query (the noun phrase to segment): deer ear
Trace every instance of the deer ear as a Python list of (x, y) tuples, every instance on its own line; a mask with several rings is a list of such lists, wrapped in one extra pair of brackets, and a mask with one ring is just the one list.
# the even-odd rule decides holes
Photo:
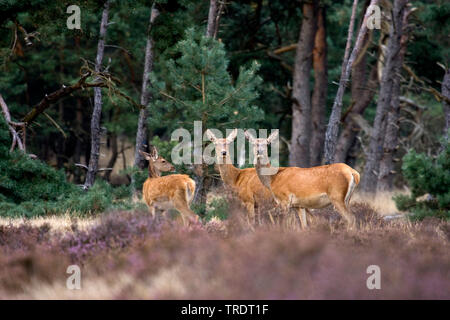
[(253, 143), (255, 139), (251, 133), (250, 133), (247, 129), (244, 133), (245, 136), (247, 140), (248, 140), (252, 143)]
[(231, 143), (236, 137), (237, 135), (238, 129), (236, 128), (228, 135), (227, 140), (227, 141)]
[(153, 160), (157, 160), (159, 156), (156, 147), (155, 148), (153, 145), (152, 150), (151, 156)]
[(270, 144), (277, 138), (279, 134), (279, 130), (278, 129), (276, 130), (270, 134), (270, 135), (267, 139), (268, 143)]
[(208, 138), (209, 139), (213, 142), (217, 141), (216, 140), (216, 137), (215, 136), (212, 132), (212, 131), (208, 129), (206, 132), (206, 134)]
[(148, 153), (144, 152), (140, 150), (139, 149), (139, 153), (147, 160), (151, 160), (151, 155)]

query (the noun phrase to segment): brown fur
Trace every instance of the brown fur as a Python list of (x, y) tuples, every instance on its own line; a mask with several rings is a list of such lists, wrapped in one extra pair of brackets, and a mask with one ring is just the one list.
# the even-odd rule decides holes
[(155, 205), (164, 202), (168, 202), (176, 209), (180, 212), (184, 224), (187, 224), (188, 220), (198, 221), (198, 217), (190, 208), (190, 204), (192, 201), (195, 190), (195, 183), (188, 175), (182, 174), (174, 174), (161, 177), (160, 172), (174, 171), (173, 165), (163, 158), (158, 156), (155, 148), (154, 154), (152, 155), (142, 152), (141, 153), (149, 162), (149, 176), (143, 185), (143, 197), (153, 217), (155, 217)]
[(267, 146), (275, 136), (271, 136), (267, 139), (257, 139), (246, 133), (246, 137), (251, 141), (254, 146), (253, 151), (257, 160), (256, 167), (257, 174), (261, 181), (266, 182), (266, 187), (272, 191), (275, 201), (287, 210), (291, 207), (299, 208), (298, 214), (303, 226), (307, 227), (305, 208), (311, 209), (322, 208), (332, 204), (346, 220), (350, 227), (354, 227), (355, 223), (355, 218), (348, 208), (348, 203), (355, 188), (358, 184), (360, 179), (359, 173), (344, 163), (339, 163), (309, 168), (289, 167), (279, 171), (275, 174), (270, 176), (262, 175), (262, 168), (271, 166), (267, 156)]
[(237, 131), (233, 131), (227, 138), (223, 139), (216, 138), (212, 132), (208, 129), (207, 135), (214, 144), (217, 158), (217, 164), (222, 179), (225, 184), (229, 186), (242, 202), (248, 211), (248, 218), (249, 222), (254, 222), (255, 214), (255, 204), (258, 205), (269, 202), (273, 199), (269, 190), (263, 186), (258, 177), (255, 168), (238, 169), (234, 166), (229, 155), (229, 145), (232, 143), (236, 136)]

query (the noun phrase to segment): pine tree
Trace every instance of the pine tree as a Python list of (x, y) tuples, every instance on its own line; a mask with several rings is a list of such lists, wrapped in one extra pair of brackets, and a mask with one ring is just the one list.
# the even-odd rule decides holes
[[(185, 39), (179, 41), (175, 48), (175, 57), (162, 64), (162, 69), (158, 74), (164, 79), (157, 79), (153, 76), (155, 104), (151, 109), (151, 129), (166, 128), (171, 131), (180, 127), (192, 130), (195, 121), (201, 121), (203, 132), (208, 128), (216, 128), (221, 130), (238, 127), (243, 128), (254, 127), (258, 121), (263, 120), (264, 112), (253, 103), (258, 96), (258, 88), (262, 80), (256, 74), (259, 69), (259, 64), (255, 61), (247, 68), (242, 67), (235, 82), (228, 71), (228, 61), (223, 43), (201, 34), (191, 27), (185, 34)], [(204, 174), (197, 178), (199, 193), (202, 198), (203, 180)]]

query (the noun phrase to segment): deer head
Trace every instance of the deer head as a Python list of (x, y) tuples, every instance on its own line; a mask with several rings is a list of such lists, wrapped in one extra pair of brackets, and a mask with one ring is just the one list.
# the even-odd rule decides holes
[(213, 142), (215, 146), (216, 156), (219, 163), (225, 163), (225, 161), (229, 156), (229, 145), (233, 142), (237, 135), (237, 129), (235, 129), (229, 134), (227, 138), (218, 138), (213, 134), (211, 130), (208, 129), (206, 132), (208, 138)]
[(257, 160), (264, 159), (268, 159), (268, 145), (272, 143), (278, 135), (278, 130), (274, 132), (267, 138), (255, 138), (248, 130), (244, 132), (246, 139), (248, 139), (252, 145), (253, 147), (253, 153), (255, 157)]
[(152, 146), (152, 150), (151, 153), (147, 153), (140, 150), (140, 154), (147, 160), (149, 161), (149, 168), (153, 168), (158, 172), (156, 173), (163, 172), (171, 172), (175, 171), (175, 167), (168, 161), (162, 157), (159, 156), (156, 148)]

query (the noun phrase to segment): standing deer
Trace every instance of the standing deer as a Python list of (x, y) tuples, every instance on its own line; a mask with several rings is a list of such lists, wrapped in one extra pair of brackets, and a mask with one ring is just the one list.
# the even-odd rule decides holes
[(182, 174), (174, 174), (161, 177), (161, 172), (173, 172), (175, 169), (173, 165), (164, 158), (159, 156), (155, 147), (151, 154), (141, 151), (139, 151), (149, 163), (149, 172), (147, 180), (143, 183), (143, 197), (153, 217), (155, 217), (155, 205), (159, 204), (168, 203), (180, 212), (184, 225), (191, 221), (198, 221), (198, 216), (189, 208), (192, 201), (195, 190), (195, 183), (188, 175)]
[(237, 135), (237, 129), (234, 129), (227, 138), (218, 138), (208, 129), (206, 132), (208, 138), (214, 143), (218, 168), (222, 179), (225, 184), (231, 187), (248, 211), (248, 222), (253, 223), (255, 219), (255, 204), (260, 204), (272, 200), (272, 195), (261, 183), (257, 176), (255, 168), (238, 169), (232, 163), (230, 156), (229, 147)]
[(283, 209), (288, 210), (293, 207), (298, 208), (298, 214), (303, 228), (307, 227), (306, 213), (305, 209), (311, 209), (322, 208), (332, 204), (346, 220), (349, 228), (356, 227), (355, 218), (348, 208), (349, 202), (353, 192), (360, 180), (360, 176), (358, 172), (347, 165), (343, 163), (339, 163), (309, 168), (289, 167), (285, 168), (272, 175), (265, 175), (264, 169), (271, 168), (267, 150), (268, 146), (278, 136), (278, 131), (274, 132), (267, 138), (256, 138), (252, 136), (250, 132), (246, 131), (245, 136), (253, 144), (253, 151), (256, 161), (255, 168), (258, 176), (263, 185), (271, 192), (276, 202), (281, 205)]

